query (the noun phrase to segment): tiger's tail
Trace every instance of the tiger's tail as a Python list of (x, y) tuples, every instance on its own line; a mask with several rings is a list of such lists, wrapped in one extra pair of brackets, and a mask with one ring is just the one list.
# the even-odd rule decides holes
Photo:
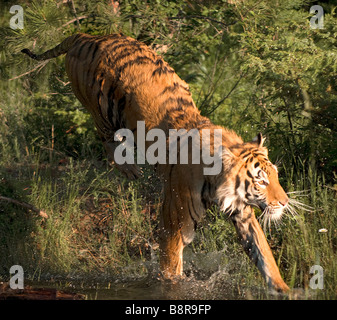
[(65, 40), (55, 47), (41, 54), (37, 55), (32, 52), (28, 49), (26, 48), (22, 50), (21, 51), (21, 52), (26, 54), (31, 58), (40, 61), (49, 59), (54, 58), (63, 54), (67, 53), (68, 51), (79, 37), (82, 35), (80, 34), (76, 34), (71, 36), (65, 39)]

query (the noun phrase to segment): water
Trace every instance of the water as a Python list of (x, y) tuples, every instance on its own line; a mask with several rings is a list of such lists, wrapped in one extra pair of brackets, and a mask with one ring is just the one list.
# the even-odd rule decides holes
[(254, 299), (252, 292), (259, 290), (243, 289), (238, 289), (235, 283), (231, 282), (229, 274), (219, 271), (206, 280), (200, 280), (192, 276), (176, 281), (159, 280), (146, 277), (132, 280), (126, 279), (117, 280), (113, 282), (106, 282), (100, 281), (89, 283), (82, 281), (64, 281), (30, 282), (29, 285), (35, 288), (55, 288), (67, 292), (71, 292), (84, 295), (85, 299), (90, 300), (187, 300), (210, 300), (219, 299), (223, 300), (244, 299)]
[[(174, 281), (162, 280), (159, 276), (159, 264), (156, 259), (143, 263), (147, 269), (147, 276), (131, 276), (127, 274), (116, 276), (103, 275), (91, 276), (79, 276), (74, 275), (65, 277), (60, 276), (46, 277), (41, 281), (33, 281), (25, 280), (25, 284), (34, 288), (46, 288), (79, 294), (88, 300), (220, 300), (265, 299), (283, 299), (288, 297), (281, 295), (277, 295), (266, 288), (256, 268), (246, 259), (239, 255), (230, 255), (226, 251), (206, 253), (196, 253), (186, 250), (184, 257), (184, 269), (186, 273), (185, 278)], [(306, 298), (301, 293), (291, 298)], [(222, 261), (225, 257), (226, 262)]]
[[(185, 277), (176, 281), (162, 280), (159, 276), (159, 266), (158, 261), (154, 259), (145, 263), (148, 272), (146, 276), (135, 276), (121, 275), (113, 279), (108, 276), (103, 276), (89, 279), (85, 277), (79, 277), (73, 276), (66, 279), (54, 277), (54, 280), (44, 281), (34, 281), (28, 284), (33, 287), (48, 288), (55, 288), (59, 290), (71, 292), (84, 295), (85, 299), (92, 300), (183, 300), (213, 300), (218, 299), (222, 300), (253, 299), (262, 299), (268, 297), (268, 292), (261, 281), (259, 285), (252, 285), (245, 275), (247, 271), (247, 260), (243, 262), (242, 257), (230, 257), (227, 264), (221, 261), (226, 255), (225, 251), (208, 253), (196, 253), (186, 250), (184, 257), (184, 270), (187, 272)], [(258, 272), (255, 268), (252, 273), (257, 276)], [(257, 283), (254, 277), (250, 277)]]
[(56, 288), (65, 292), (70, 292), (82, 295), (84, 299), (89, 300), (289, 300), (299, 300), (316, 299), (314, 292), (310, 293), (301, 289), (293, 289), (290, 294), (282, 294), (271, 291), (263, 286), (257, 286), (251, 287), (240, 284), (232, 280), (230, 276), (219, 271), (206, 280), (198, 280), (193, 277), (187, 278), (176, 282), (155, 280), (146, 278), (135, 280), (123, 280), (115, 282), (99, 282), (89, 285), (83, 282), (79, 283), (73, 282), (71, 284), (53, 283), (49, 282), (44, 285), (41, 283), (36, 283), (35, 287)]

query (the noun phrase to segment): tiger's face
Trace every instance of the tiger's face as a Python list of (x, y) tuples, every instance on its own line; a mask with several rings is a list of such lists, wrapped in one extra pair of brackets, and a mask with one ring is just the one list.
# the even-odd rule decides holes
[(217, 197), (220, 203), (220, 206), (223, 211), (230, 210), (240, 210), (247, 205), (258, 207), (269, 217), (273, 220), (279, 220), (288, 204), (289, 200), (287, 195), (279, 183), (277, 167), (270, 162), (268, 158), (268, 152), (266, 148), (262, 146), (264, 140), (261, 135), (254, 142), (245, 144), (236, 150), (234, 150), (235, 154), (227, 150), (224, 157), (224, 167), (231, 168), (227, 178), (223, 184), (218, 188)]
[(274, 220), (278, 220), (282, 215), (284, 210), (287, 206), (288, 202), (288, 197), (279, 182), (277, 167), (270, 162), (266, 156), (262, 155), (254, 155), (255, 152), (261, 150), (254, 150), (253, 148), (251, 156), (244, 160), (247, 163), (240, 169), (239, 176), (244, 177), (244, 182), (240, 184), (238, 192), (244, 204), (260, 207), (259, 208)]

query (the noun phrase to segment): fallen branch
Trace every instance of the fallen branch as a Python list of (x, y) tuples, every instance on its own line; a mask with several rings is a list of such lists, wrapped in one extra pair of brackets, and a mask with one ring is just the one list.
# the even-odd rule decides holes
[(40, 215), (40, 216), (44, 218), (48, 218), (48, 215), (43, 211), (30, 204), (20, 201), (10, 198), (3, 196), (0, 195), (0, 200), (6, 201), (28, 209), (33, 211)]

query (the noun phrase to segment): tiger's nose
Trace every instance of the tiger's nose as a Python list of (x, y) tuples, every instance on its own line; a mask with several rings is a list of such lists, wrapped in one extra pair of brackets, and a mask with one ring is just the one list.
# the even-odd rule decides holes
[(280, 202), (279, 200), (279, 204), (283, 207), (284, 207), (288, 204), (289, 200), (288, 198), (286, 198), (282, 199)]

